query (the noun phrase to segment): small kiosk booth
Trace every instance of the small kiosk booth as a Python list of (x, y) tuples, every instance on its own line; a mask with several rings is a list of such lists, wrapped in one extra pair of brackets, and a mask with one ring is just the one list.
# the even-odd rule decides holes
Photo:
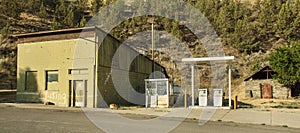
[(162, 79), (145, 79), (145, 92), (146, 102), (145, 104), (146, 108), (149, 107), (167, 107), (171, 106), (173, 102), (170, 102), (170, 94), (169, 80), (166, 78)]

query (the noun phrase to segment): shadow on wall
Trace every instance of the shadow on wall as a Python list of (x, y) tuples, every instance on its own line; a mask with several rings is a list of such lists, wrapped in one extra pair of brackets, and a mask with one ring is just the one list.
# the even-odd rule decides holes
[(24, 69), (20, 69), (18, 73), (19, 77), (17, 80), (17, 92), (16, 101), (19, 102), (32, 102), (36, 103), (38, 102), (42, 102), (41, 97), (41, 95), (39, 91), (38, 90), (37, 73), (38, 75), (37, 71), (31, 70), (30, 68), (26, 68)]

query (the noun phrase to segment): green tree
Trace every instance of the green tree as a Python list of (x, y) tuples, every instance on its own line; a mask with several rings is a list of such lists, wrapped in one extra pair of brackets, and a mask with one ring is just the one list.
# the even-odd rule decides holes
[(40, 9), (38, 13), (38, 15), (41, 19), (43, 22), (46, 17), (47, 19), (47, 12), (45, 7), (43, 3), (42, 2)]
[(218, 33), (219, 33), (222, 38), (223, 36), (223, 39), (227, 39), (229, 35), (232, 31), (234, 31), (235, 22), (234, 19), (234, 2), (231, 0), (226, 0), (222, 1), (222, 7), (220, 8), (218, 16), (215, 23), (216, 23), (217, 28), (216, 28)]
[(183, 38), (183, 34), (179, 27), (179, 22), (175, 21), (173, 21), (172, 24), (171, 34), (174, 36), (175, 36), (180, 40), (184, 39)]
[(291, 32), (291, 37), (294, 38), (299, 38), (300, 36), (300, 12), (299, 12), (296, 18), (293, 20), (291, 30), (290, 28)]
[(300, 81), (300, 56), (300, 43), (298, 42), (292, 42), (294, 43), (289, 42), (287, 46), (284, 46), (276, 49), (267, 59), (270, 63), (270, 65), (278, 74), (274, 76), (278, 79), (278, 81), (289, 87), (291, 87), (297, 83), (299, 83)]
[(291, 9), (291, 7), (289, 1), (284, 4), (283, 3), (279, 12), (278, 17), (276, 24), (277, 27), (276, 32), (276, 33), (287, 40), (290, 35), (290, 29), (291, 23), (290, 23), (292, 20), (293, 15)]
[(165, 30), (169, 32), (171, 31), (172, 25), (172, 21), (168, 18), (163, 18), (162, 21), (164, 27), (164, 31)]
[(58, 21), (63, 21), (66, 16), (67, 16), (68, 10), (67, 6), (64, 0), (60, 0), (58, 5), (56, 5), (55, 12), (55, 16), (56, 16)]
[(74, 17), (73, 6), (71, 5), (68, 6), (67, 14), (64, 20), (63, 19), (63, 23), (65, 24), (65, 26), (69, 28), (74, 27)]
[(84, 17), (85, 10), (86, 12), (88, 6), (87, 5), (87, 0), (77, 0), (75, 3), (75, 5), (73, 9), (74, 14), (76, 14), (74, 17), (74, 22), (79, 23), (80, 23), (80, 22), (82, 18), (83, 15)]
[(19, 18), (19, 16), (21, 12), (21, 10), (19, 6), (18, 1), (14, 0), (3, 0), (0, 2), (1, 4), (0, 3), (0, 8), (1, 14), (2, 14), (8, 17), (17, 18)]
[(26, 7), (27, 12), (35, 14), (38, 13), (40, 7), (41, 1), (42, 0), (29, 0), (26, 2), (28, 3), (24, 5), (28, 5)]
[(295, 3), (294, 4), (290, 4), (292, 5), (291, 9), (294, 17), (296, 17), (300, 11), (300, 0), (295, 0)]
[(107, 5), (108, 5), (118, 0), (102, 0), (102, 2), (104, 6)]
[(276, 19), (276, 15), (274, 11), (273, 6), (274, 3), (269, 0), (264, 0), (266, 1), (261, 1), (259, 12), (259, 15), (257, 21), (257, 28), (258, 28), (260, 32), (259, 36), (261, 37), (259, 38), (267, 38), (269, 34), (271, 34), (275, 32), (273, 28), (274, 26), (274, 22)]
[(247, 21), (247, 17), (244, 17), (244, 19), (240, 20), (239, 19), (235, 25), (234, 32), (230, 34), (230, 38), (228, 43), (241, 52), (244, 52), (250, 54), (250, 53), (259, 51), (259, 43), (255, 35), (255, 29), (251, 23)]
[(56, 19), (56, 18), (55, 16), (52, 20), (51, 25), (51, 29), (54, 30), (58, 29), (59, 28), (59, 24)]
[(11, 35), (10, 25), (8, 21), (6, 25), (6, 26), (1, 29), (1, 34), (3, 38), (5, 38), (9, 36), (10, 33)]
[(94, 15), (98, 13), (100, 9), (100, 8), (102, 5), (102, 4), (101, 0), (93, 0), (92, 3), (91, 9), (92, 11), (93, 16)]
[(290, 35), (291, 38), (299, 38), (300, 36), (300, 0), (296, 0), (295, 4), (292, 5), (293, 18), (290, 29), (289, 29), (291, 34)]
[(86, 23), (86, 20), (84, 16), (83, 15), (80, 21), (79, 26), (80, 27), (84, 27)]

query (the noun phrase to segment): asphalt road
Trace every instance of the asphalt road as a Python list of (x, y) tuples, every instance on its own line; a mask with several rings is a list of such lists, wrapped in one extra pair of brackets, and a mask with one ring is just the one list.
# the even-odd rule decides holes
[[(30, 133), (37, 132), (74, 132), (78, 133), (85, 132), (104, 132), (101, 130), (90, 121), (83, 111), (79, 110), (69, 110), (35, 109), (23, 108), (11, 107), (7, 106), (5, 107), (0, 107), (0, 132), (6, 132), (10, 133), (21, 132), (25, 133), (30, 132)], [(229, 133), (254, 133), (273, 133), (292, 132), (298, 133), (300, 129), (296, 129), (284, 127), (278, 127), (261, 125), (241, 124), (234, 123), (216, 122), (209, 122), (201, 127), (196, 120), (185, 120), (170, 132), (177, 133), (202, 133), (216, 132)], [(107, 124), (115, 125), (116, 129), (118, 127), (119, 123), (109, 119), (110, 114), (103, 112), (95, 112), (100, 116), (99, 120)], [(154, 118), (151, 116), (147, 116), (128, 114), (123, 114), (122, 116), (138, 121), (148, 120)], [(161, 122), (165, 123), (170, 123), (177, 120), (167, 119), (161, 119)], [(156, 129), (150, 125), (146, 127), (142, 127), (146, 133), (148, 128), (150, 129)], [(132, 126), (132, 123), (122, 123), (122, 125), (128, 127)], [(124, 129), (123, 132), (127, 132)]]

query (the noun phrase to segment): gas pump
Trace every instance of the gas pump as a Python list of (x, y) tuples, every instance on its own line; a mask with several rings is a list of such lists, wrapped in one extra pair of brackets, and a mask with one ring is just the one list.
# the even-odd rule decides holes
[(207, 94), (207, 89), (198, 89), (199, 94), (198, 92), (199, 95), (198, 100), (199, 98), (199, 106), (207, 106), (207, 98), (208, 94), (207, 96), (208, 92)]

